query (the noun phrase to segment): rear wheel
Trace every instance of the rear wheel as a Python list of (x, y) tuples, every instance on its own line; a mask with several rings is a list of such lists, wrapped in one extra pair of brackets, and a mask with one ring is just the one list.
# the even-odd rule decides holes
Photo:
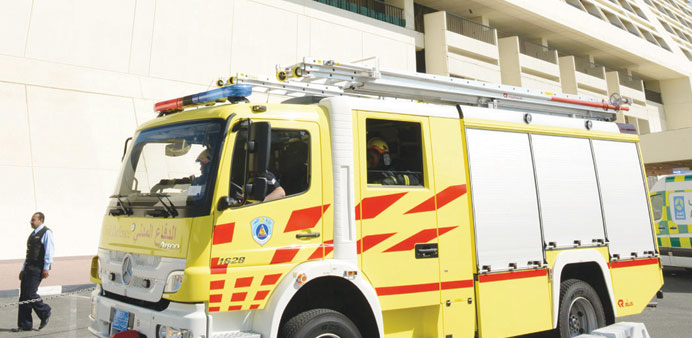
[(580, 335), (589, 333), (596, 329), (605, 326), (605, 313), (599, 297), (593, 288), (587, 283), (580, 280), (571, 279), (562, 283), (561, 287), (558, 323), (558, 329), (561, 338), (575, 337)]
[(358, 328), (349, 318), (339, 312), (329, 309), (313, 309), (299, 314), (287, 321), (280, 330), (280, 337), (285, 338), (361, 338)]

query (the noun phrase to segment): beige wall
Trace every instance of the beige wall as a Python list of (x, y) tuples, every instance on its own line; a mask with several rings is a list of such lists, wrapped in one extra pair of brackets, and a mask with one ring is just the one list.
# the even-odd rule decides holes
[(139, 0), (107, 1), (75, 0), (46, 1), (14, 0), (0, 2), (0, 140), (0, 176), (5, 178), (5, 193), (0, 196), (0, 211), (6, 231), (0, 251), (0, 260), (22, 258), (30, 228), (28, 221), (35, 209), (45, 212), (47, 225), (55, 230), (56, 256), (90, 255), (96, 251), (101, 222), (109, 196), (114, 188), (125, 138), (132, 135), (136, 126), (154, 117), (152, 110), (153, 102), (207, 90), (217, 78), (241, 72), (273, 76), (275, 63), (294, 63), (304, 56), (334, 57), (347, 62), (377, 55), (383, 67), (415, 71), (415, 32), (313, 1), (255, 0), (213, 0), (204, 2)]

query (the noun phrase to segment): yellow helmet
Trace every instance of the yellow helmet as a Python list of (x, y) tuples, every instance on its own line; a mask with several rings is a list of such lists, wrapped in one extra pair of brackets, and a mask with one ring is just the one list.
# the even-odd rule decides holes
[(379, 152), (377, 153), (384, 154), (389, 152), (389, 148), (387, 143), (383, 140), (380, 138), (376, 137), (369, 140), (367, 145), (368, 149), (374, 149)]
[(207, 163), (211, 161), (212, 157), (210, 152), (208, 149), (204, 149), (198, 156), (196, 160), (198, 162)]

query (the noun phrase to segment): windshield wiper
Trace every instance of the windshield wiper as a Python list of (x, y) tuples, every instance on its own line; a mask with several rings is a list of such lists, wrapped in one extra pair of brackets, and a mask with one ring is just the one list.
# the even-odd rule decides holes
[(110, 196), (110, 198), (116, 198), (118, 202), (116, 204), (117, 208), (111, 209), (110, 208), (109, 214), (113, 216), (118, 216), (125, 215), (129, 216), (133, 214), (132, 208), (125, 206), (125, 205), (121, 199), (123, 197), (127, 197), (127, 195), (121, 195), (118, 194)]
[[(175, 206), (169, 198), (169, 194), (156, 193), (152, 193), (150, 194), (146, 194), (149, 196), (153, 196), (157, 197), (163, 206), (165, 211), (166, 212), (167, 212), (169, 216), (174, 217), (178, 216), (179, 214), (176, 207)], [(168, 203), (167, 205), (165, 201), (164, 200), (164, 196)]]

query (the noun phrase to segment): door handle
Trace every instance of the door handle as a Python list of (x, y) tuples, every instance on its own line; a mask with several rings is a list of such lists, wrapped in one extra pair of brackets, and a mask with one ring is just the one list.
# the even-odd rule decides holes
[(437, 243), (434, 243), (430, 244), (416, 244), (415, 247), (415, 258), (417, 259), (430, 258), (437, 258), (438, 256), (438, 245)]
[(676, 230), (679, 229), (675, 226), (671, 226), (670, 229), (672, 230)]
[(320, 237), (320, 233), (318, 232), (314, 232), (310, 233), (302, 233), (296, 234), (296, 238), (299, 239), (313, 238), (317, 238)]
[(658, 229), (661, 230), (665, 230), (666, 228), (664, 225), (663, 227), (659, 226)]

